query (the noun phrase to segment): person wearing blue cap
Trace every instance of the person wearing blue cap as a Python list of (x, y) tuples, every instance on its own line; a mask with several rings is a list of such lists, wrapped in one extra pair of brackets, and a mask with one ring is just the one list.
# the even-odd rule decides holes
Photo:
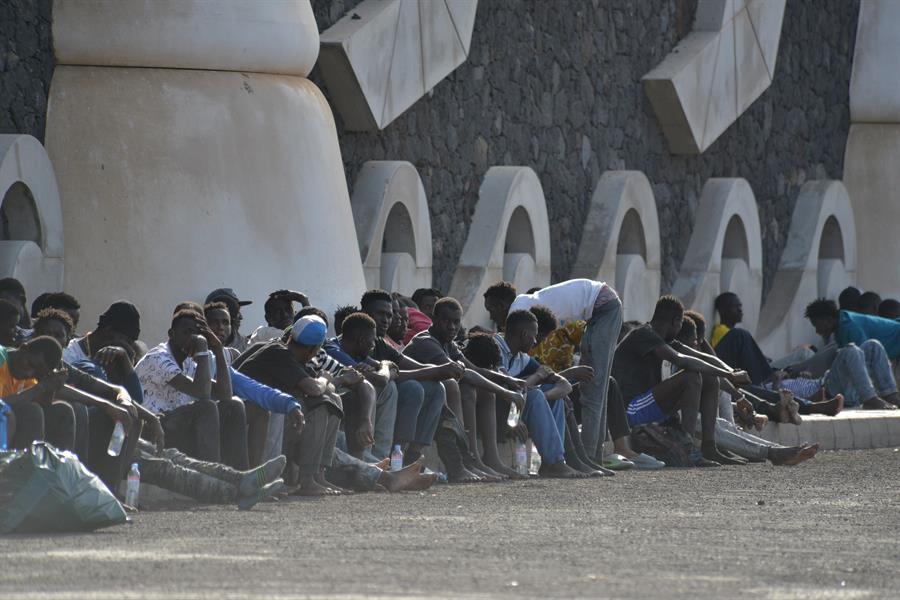
[(285, 341), (278, 340), (252, 347), (234, 363), (238, 372), (295, 397), (302, 405), (307, 424), (299, 434), (292, 427), (284, 427), (283, 453), (299, 467), (299, 487), (293, 492), (298, 495), (315, 496), (339, 494), (345, 491), (325, 479), (325, 469), (332, 465), (337, 432), (343, 415), (343, 404), (332, 383), (309, 370), (306, 364), (315, 357), (325, 340), (327, 326), (319, 316), (309, 315), (300, 318), (292, 325)]

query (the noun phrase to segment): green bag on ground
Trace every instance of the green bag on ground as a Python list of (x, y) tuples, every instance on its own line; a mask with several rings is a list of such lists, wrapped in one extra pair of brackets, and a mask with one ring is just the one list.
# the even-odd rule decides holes
[(35, 442), (29, 449), (14, 451), (0, 451), (0, 533), (92, 531), (99, 528), (126, 522), (127, 518), (123, 507), (100, 479), (86, 468), (72, 452), (58, 450), (45, 442)]

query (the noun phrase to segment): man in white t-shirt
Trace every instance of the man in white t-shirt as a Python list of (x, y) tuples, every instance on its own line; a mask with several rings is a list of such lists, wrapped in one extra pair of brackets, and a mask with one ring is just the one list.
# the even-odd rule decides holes
[[(233, 397), (228, 364), (222, 343), (211, 331), (200, 314), (192, 310), (179, 310), (173, 317), (168, 341), (153, 348), (136, 364), (135, 369), (144, 392), (144, 407), (159, 416), (165, 432), (167, 446), (174, 447), (201, 460), (221, 462), (240, 470), (248, 469), (247, 422), (243, 402)], [(214, 379), (213, 360), (218, 377)]]
[[(530, 294), (519, 294), (505, 312), (528, 310), (534, 306), (543, 305), (553, 311), (561, 322), (580, 320), (589, 321), (581, 344), (581, 364), (591, 366), (594, 372), (593, 380), (581, 385), (582, 420), (582, 440), (590, 459), (602, 464), (602, 449), (607, 429), (606, 418), (608, 380), (619, 331), (622, 323), (622, 304), (615, 290), (606, 283), (587, 279), (573, 279), (549, 286)], [(498, 307), (491, 307), (491, 317), (499, 316), (505, 323), (505, 314), (500, 317)]]

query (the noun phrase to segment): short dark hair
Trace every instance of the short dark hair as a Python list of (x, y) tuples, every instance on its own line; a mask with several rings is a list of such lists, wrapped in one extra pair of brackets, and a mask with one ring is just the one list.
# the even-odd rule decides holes
[(539, 334), (543, 334), (551, 332), (559, 327), (559, 321), (555, 314), (549, 307), (542, 305), (536, 305), (529, 308), (529, 310), (537, 317)]
[(832, 300), (820, 298), (807, 305), (803, 316), (810, 320), (824, 318), (830, 318), (837, 319), (839, 315), (839, 310), (837, 304)]
[(691, 318), (694, 322), (697, 332), (697, 337), (705, 337), (705, 333), (707, 328), (706, 318), (700, 312), (693, 310), (685, 310), (684, 315)]
[(654, 321), (670, 321), (678, 317), (683, 316), (685, 310), (681, 300), (672, 295), (664, 295), (657, 301), (652, 319)]
[(528, 325), (532, 323), (538, 324), (538, 318), (529, 310), (516, 310), (509, 313), (507, 317), (506, 326), (507, 331)]
[(423, 298), (429, 296), (433, 296), (439, 299), (443, 297), (443, 293), (439, 290), (435, 288), (417, 288), (413, 293), (411, 297), (412, 301), (418, 306)]
[(858, 302), (858, 310), (870, 309), (874, 311), (877, 311), (882, 299), (881, 299), (880, 295), (872, 291), (866, 291), (860, 295)]
[(177, 322), (184, 319), (190, 319), (200, 323), (205, 323), (205, 318), (203, 313), (190, 309), (183, 309), (176, 312), (173, 316), (171, 322), (171, 329), (175, 327)]
[(307, 306), (300, 309), (295, 315), (293, 321), (295, 322), (304, 316), (308, 316), (312, 315), (320, 317), (324, 321), (327, 327), (329, 320), (325, 312), (318, 308), (313, 306)]
[(501, 361), (501, 354), (499, 346), (495, 341), (492, 334), (480, 332), (473, 333), (468, 336), (464, 354), (466, 358), (478, 367), (492, 370), (497, 368)]
[(342, 331), (342, 324), (346, 317), (352, 314), (359, 312), (359, 307), (352, 305), (344, 305), (337, 308), (334, 313), (334, 327), (336, 335), (341, 335)]
[(62, 357), (62, 349), (58, 342), (54, 338), (47, 336), (37, 336), (25, 342), (19, 347), (19, 351), (25, 352), (29, 354), (36, 354), (42, 357), (46, 365), (52, 368), (56, 368), (60, 364)]
[(272, 307), (276, 302), (282, 301), (288, 303), (289, 306), (293, 306), (293, 302), (283, 294), (279, 294), (272, 292), (268, 297), (264, 304), (264, 314), (269, 314)]
[(383, 290), (377, 289), (373, 289), (365, 292), (362, 296), (360, 302), (360, 306), (363, 311), (367, 311), (370, 306), (375, 302), (380, 301), (384, 301), (391, 304), (393, 300), (390, 294)]
[(223, 302), (219, 300), (216, 300), (211, 302), (206, 303), (203, 307), (203, 313), (204, 317), (214, 310), (223, 310), (228, 313), (230, 318), (230, 312), (227, 305)]
[(45, 308), (39, 312), (33, 324), (33, 328), (36, 330), (42, 327), (47, 321), (56, 320), (62, 322), (71, 336), (74, 329), (74, 324), (70, 316), (62, 310), (51, 308)]
[(32, 318), (36, 318), (40, 311), (47, 307), (46, 300), (52, 293), (46, 292), (39, 295), (33, 300), (30, 314)]
[(859, 300), (862, 293), (859, 289), (853, 286), (849, 286), (840, 292), (838, 299), (840, 309), (844, 310), (857, 311)]
[(517, 293), (515, 286), (511, 282), (501, 281), (489, 286), (482, 296), (486, 299), (493, 298), (510, 303), (510, 304), (515, 300)]
[(730, 292), (723, 292), (716, 297), (714, 301), (714, 306), (716, 311), (720, 312), (731, 302), (739, 299), (736, 293)]
[(375, 330), (376, 326), (375, 322), (368, 314), (361, 312), (357, 312), (347, 316), (343, 321), (342, 326), (342, 334), (345, 336), (351, 336), (371, 330)]
[(4, 299), (0, 299), (0, 320), (10, 319), (14, 318), (17, 322), (22, 317), (18, 307), (14, 303)]
[(635, 320), (623, 321), (617, 340), (620, 341), (632, 331), (637, 328), (642, 326), (643, 323)]
[[(177, 304), (176, 305), (173, 310), (173, 315), (181, 311), (192, 311), (202, 315), (205, 311), (205, 307), (196, 302), (190, 301), (184, 301)], [(222, 299), (210, 301), (210, 305), (213, 302), (225, 304), (226, 308), (228, 306)]]
[(0, 279), (0, 292), (12, 292), (24, 300), (26, 296), (25, 288), (21, 282), (15, 278), (8, 277)]
[(108, 328), (118, 332), (126, 336), (132, 341), (137, 340), (140, 335), (140, 314), (136, 306), (130, 302), (125, 300), (120, 300), (111, 304), (104, 313), (99, 316), (97, 328)]
[(680, 332), (675, 338), (683, 343), (690, 343), (696, 341), (698, 334), (696, 323), (691, 317), (685, 314), (682, 320), (682, 326)]
[(886, 318), (896, 318), (896, 315), (900, 315), (900, 301), (892, 298), (884, 299), (879, 305), (878, 310), (879, 316)]
[(435, 303), (433, 311), (433, 315), (437, 316), (439, 310), (449, 309), (451, 308), (457, 310), (462, 311), (462, 307), (460, 303), (454, 298), (448, 296), (441, 298)]
[(65, 292), (55, 292), (44, 295), (43, 294), (44, 300), (43, 308), (52, 308), (64, 310), (79, 310), (81, 306), (78, 300), (73, 296)]

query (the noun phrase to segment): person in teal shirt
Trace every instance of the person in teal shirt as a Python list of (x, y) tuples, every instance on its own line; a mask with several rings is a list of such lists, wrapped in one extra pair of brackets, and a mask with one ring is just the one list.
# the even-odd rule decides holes
[(900, 321), (844, 310), (839, 310), (833, 301), (821, 299), (810, 304), (807, 308), (807, 316), (818, 334), (827, 339), (833, 334), (836, 342), (841, 348), (851, 343), (861, 346), (866, 340), (876, 340), (881, 343), (890, 359), (894, 360), (900, 357)]

